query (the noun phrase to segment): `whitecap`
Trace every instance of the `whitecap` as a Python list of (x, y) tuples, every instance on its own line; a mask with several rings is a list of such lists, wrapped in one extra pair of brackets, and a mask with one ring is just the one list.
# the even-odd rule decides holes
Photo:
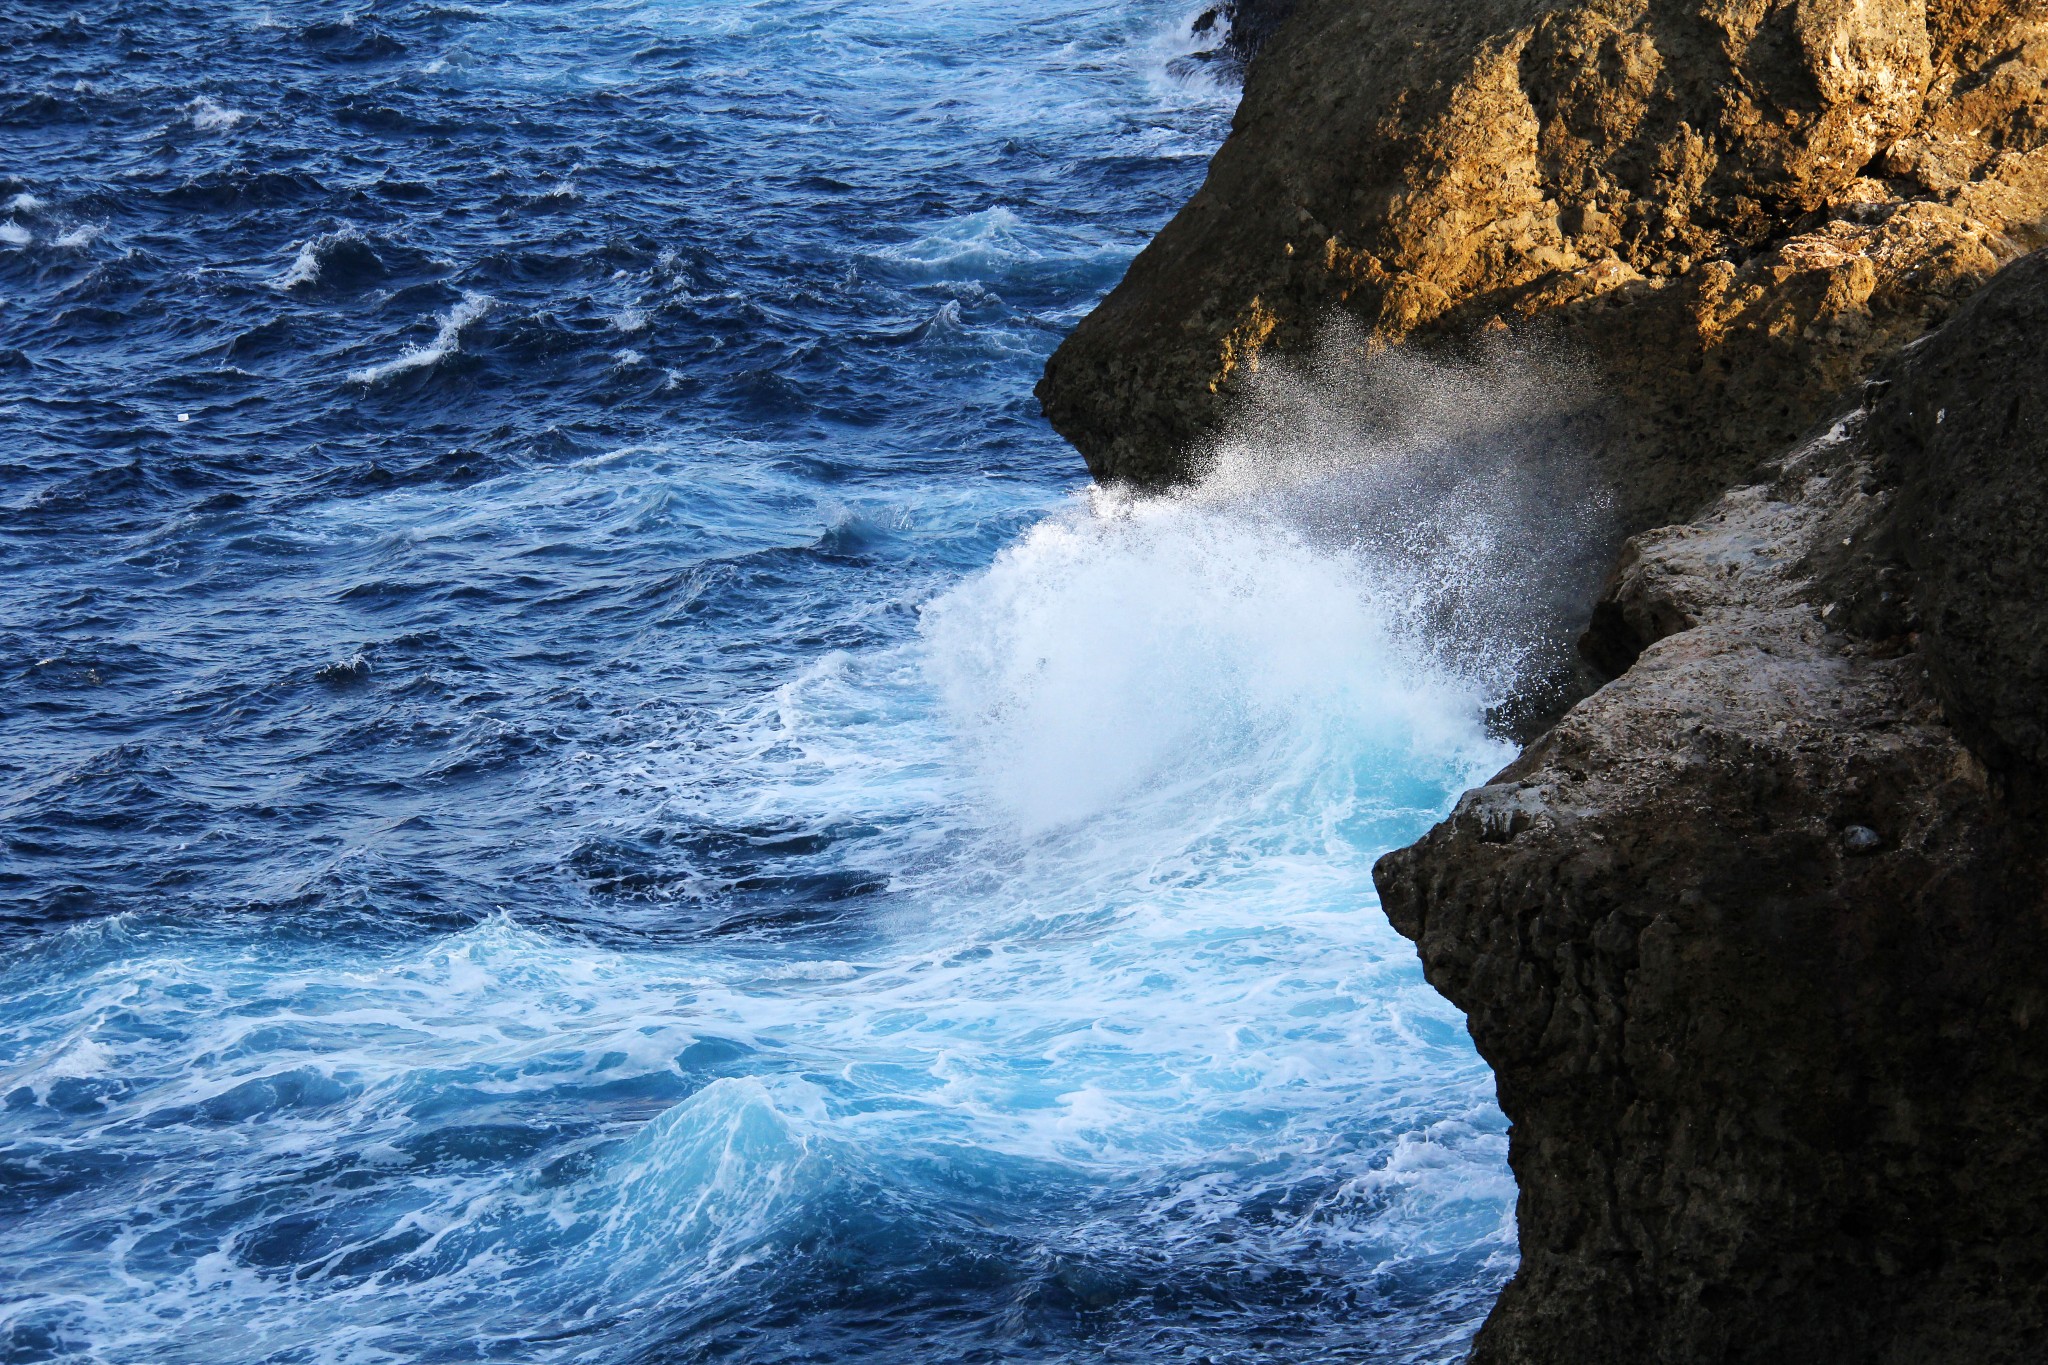
[(346, 227), (336, 232), (309, 239), (301, 245), (291, 266), (271, 284), (273, 288), (283, 292), (317, 281), (327, 258), (335, 246), (343, 242), (363, 242), (362, 234), (352, 227)]
[(434, 339), (425, 347), (410, 347), (396, 359), (350, 372), (349, 378), (353, 383), (375, 384), (396, 374), (433, 365), (459, 350), (462, 330), (484, 316), (495, 302), (490, 297), (466, 290), (461, 301), (454, 309), (437, 317), (438, 329)]
[(54, 240), (54, 245), (60, 248), (77, 249), (86, 247), (99, 238), (104, 230), (103, 225), (94, 223), (81, 223), (67, 230)]
[(111, 1065), (111, 1054), (104, 1046), (88, 1037), (79, 1037), (43, 1070), (43, 1076), (50, 1078), (87, 1078), (103, 1074)]
[(922, 238), (877, 252), (881, 259), (933, 277), (946, 278), (958, 275), (980, 276), (999, 272), (1004, 267), (1036, 255), (1024, 241), (1025, 223), (1011, 210), (1000, 206), (952, 220)]
[(31, 193), (25, 191), (17, 193), (0, 205), (0, 212), (20, 213), (27, 214), (36, 212), (46, 207), (46, 201)]
[(272, 282), (273, 288), (285, 291), (318, 279), (321, 264), (320, 239), (310, 239), (302, 245), (291, 267), (281, 276)]
[(0, 224), (0, 244), (18, 248), (27, 246), (33, 239), (33, 232), (14, 221), (10, 220)]
[(201, 96), (186, 106), (195, 129), (202, 131), (215, 131), (233, 128), (248, 116), (247, 112), (223, 106), (209, 97)]
[(1006, 279), (1095, 272), (1119, 265), (1126, 257), (1119, 246), (1098, 237), (1028, 221), (1009, 208), (999, 206), (946, 221), (914, 240), (886, 247), (867, 256), (887, 274), (906, 281), (948, 281), (984, 289), (999, 288)]
[[(1403, 619), (1407, 585), (1381, 579), (1349, 555), (1312, 545), (1281, 523), (1186, 499), (1138, 500), (1098, 490), (1066, 514), (1046, 519), (998, 556), (992, 568), (929, 603), (922, 616), (930, 670), (990, 799), (1031, 831), (1069, 824), (1126, 804), (1148, 788), (1170, 792), (1200, 772), (1203, 785), (1269, 781), (1274, 771), (1329, 764), (1333, 749), (1355, 748), (1389, 773), (1444, 766), (1475, 769), (1505, 759), (1479, 723), (1485, 699), (1480, 683), (1430, 659)], [(1289, 756), (1297, 747), (1318, 758), (1298, 764)]]
[(645, 330), (649, 325), (649, 320), (644, 310), (628, 306), (610, 319), (612, 327), (622, 334), (631, 335)]
[(936, 310), (932, 316), (919, 326), (917, 333), (920, 340), (959, 334), (967, 330), (964, 322), (960, 305), (957, 300), (949, 300)]

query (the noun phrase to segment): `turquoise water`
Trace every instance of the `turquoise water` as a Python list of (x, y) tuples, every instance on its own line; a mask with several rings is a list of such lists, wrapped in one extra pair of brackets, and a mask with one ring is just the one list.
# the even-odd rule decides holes
[(1043, 358), (1199, 180), (1236, 97), (1197, 60), (1190, 5), (784, 3), (179, 6), (92, 2), (6, 20), (0, 177), (0, 927), (0, 1357), (111, 1362), (1453, 1360), (1513, 1265), (1512, 1185), (1490, 1076), (1375, 904), (1369, 868), (1506, 757), (1480, 721), (1493, 691), (1423, 638), (1412, 579), (1238, 492), (1145, 503), (1093, 489), (1029, 396)]

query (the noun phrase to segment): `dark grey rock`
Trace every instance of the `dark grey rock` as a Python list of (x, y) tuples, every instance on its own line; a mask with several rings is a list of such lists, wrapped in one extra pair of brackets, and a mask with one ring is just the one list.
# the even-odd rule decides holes
[(1473, 1365), (1864, 1365), (2011, 1365), (2048, 1360), (2048, 832), (2028, 774), (2039, 753), (2043, 448), (2038, 435), (2048, 363), (2048, 258), (2011, 266), (1939, 332), (1901, 358), (1860, 409), (1782, 462), (1770, 482), (1729, 491), (1699, 520), (1634, 537), (1606, 590), (1604, 643), (1623, 670), (1420, 842), (1384, 858), (1375, 873), (1388, 915), (1418, 945), (1429, 980), (1468, 1013), (1473, 1039), (1496, 1071), (1520, 1193), (1521, 1267), (1475, 1342)]
[(1299, 0), (1226, 0), (1207, 13), (1228, 24), (1226, 47), (1239, 65), (1248, 64), (1271, 40), (1297, 7)]
[(1873, 418), (1880, 487), (1890, 490), (1892, 505), (1879, 547), (1906, 570), (1896, 585), (1913, 599), (1921, 652), (1949, 717), (1973, 747), (1995, 767), (2035, 779), (2048, 768), (2048, 493), (2048, 252), (2021, 260), (1963, 308), (1937, 340), (1908, 351), (1891, 367)]

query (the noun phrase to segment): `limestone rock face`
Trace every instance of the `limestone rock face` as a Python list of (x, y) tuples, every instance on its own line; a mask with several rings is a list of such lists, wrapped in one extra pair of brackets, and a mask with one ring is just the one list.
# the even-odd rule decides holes
[(1475, 1365), (1579, 1365), (1789, 1361), (1987, 1365), (2048, 1359), (2048, 853), (2041, 778), (2048, 769), (2043, 516), (2048, 494), (2048, 254), (2012, 266), (1936, 335), (1895, 358), (1852, 411), (1751, 485), (1728, 491), (1698, 520), (1636, 536), (1611, 579), (1588, 647), (1621, 672), (1418, 843), (1384, 858), (1375, 873), (1390, 918), (1418, 944), (1429, 979), (1465, 1011), (1512, 1123), (1523, 1263), (1476, 1341)]
[(1234, 128), (1202, 189), (1051, 359), (1038, 393), (1052, 423), (1082, 450), (1097, 478), (1159, 485), (1181, 478), (1264, 356), (1306, 349), (1334, 309), (1385, 342), (1539, 326), (1586, 356), (1614, 407), (1601, 454), (1622, 496), (1622, 525), (1633, 530), (1686, 515), (1817, 419), (1829, 397), (1942, 317), (2006, 261), (2048, 241), (2048, 0), (1299, 0), (1252, 64)]

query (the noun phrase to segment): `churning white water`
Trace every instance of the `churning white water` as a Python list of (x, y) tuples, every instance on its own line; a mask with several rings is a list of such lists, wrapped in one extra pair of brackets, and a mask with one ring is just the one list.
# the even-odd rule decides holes
[[(923, 614), (931, 668), (961, 746), (973, 756), (985, 797), (1033, 833), (1137, 805), (1150, 820), (1171, 820), (1206, 803), (1240, 815), (1264, 806), (1281, 818), (1332, 800), (1351, 809), (1413, 810), (1414, 779), (1454, 778), (1499, 757), (1475, 726), (1485, 700), (1482, 679), (1459, 676), (1434, 662), (1412, 629), (1408, 584), (1376, 578), (1354, 557), (1318, 550), (1282, 523), (1190, 498), (1142, 500), (1098, 489), (1084, 503), (1033, 528), (985, 573), (938, 599)], [(1367, 774), (1362, 788), (1343, 794), (1320, 785), (1332, 762), (1347, 778)]]
[(1479, 368), (1273, 371), (1199, 489), (1161, 500), (1090, 490), (1028, 398), (1047, 353), (1196, 184), (1234, 103), (1177, 0), (1094, 6), (856, 1), (211, 7), (85, 1), (1, 59), (55, 127), (0, 184), (22, 350), (50, 401), (20, 408), (0, 611), (16, 701), (0, 723), (0, 1358), (136, 1365), (499, 1362), (1453, 1361), (1513, 1265), (1512, 1189), (1491, 1076), (1376, 904), (1370, 868), (1506, 760), (1484, 717), (1527, 662), (1530, 537), (1570, 543), (1569, 480), (1531, 453), (1555, 383)]
[[(1508, 754), (1481, 726), (1485, 682), (1447, 670), (1403, 622), (1411, 591), (1265, 517), (1191, 499), (1142, 501), (1095, 492), (1053, 512), (977, 573), (924, 603), (917, 635), (881, 651), (842, 653), (733, 715), (710, 752), (655, 751), (662, 800), (704, 822), (823, 831), (858, 821), (887, 827), (876, 884), (830, 934), (722, 931), (680, 948), (597, 945), (502, 917), (426, 944), (364, 950), (227, 923), (198, 932), (122, 917), (43, 943), (6, 969), (6, 990), (27, 1009), (3, 1091), (104, 1109), (29, 1160), (147, 1165), (100, 1195), (112, 1240), (68, 1277), (44, 1275), (4, 1313), (56, 1321), (117, 1360), (418, 1359), (436, 1323), (460, 1318), (488, 1358), (615, 1359), (619, 1340), (719, 1333), (730, 1303), (806, 1302), (824, 1336), (880, 1281), (929, 1332), (1022, 1334), (1056, 1357), (1090, 1356), (1134, 1330), (1172, 1342), (1255, 1337), (1278, 1315), (1318, 1313), (1309, 1343), (1357, 1335), (1330, 1304), (1378, 1298), (1409, 1305), (1360, 1346), (1369, 1355), (1458, 1339), (1511, 1256), (1511, 1190), (1489, 1075), (1374, 903), (1369, 868)], [(1201, 1309), (1160, 1316), (1158, 1295)]]

